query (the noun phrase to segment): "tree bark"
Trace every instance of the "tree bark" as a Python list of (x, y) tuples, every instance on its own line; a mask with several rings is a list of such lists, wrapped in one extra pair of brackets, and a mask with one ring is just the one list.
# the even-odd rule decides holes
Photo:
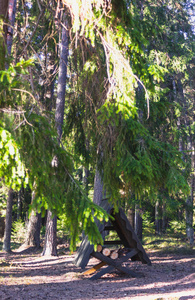
[(42, 254), (44, 256), (57, 256), (57, 233), (56, 235), (57, 229), (56, 231), (57, 225), (57, 216), (53, 216), (52, 218), (52, 212), (50, 211), (48, 211), (47, 216), (46, 228), (45, 241), (44, 248)]
[(18, 192), (17, 201), (17, 219), (18, 221), (21, 217), (22, 207), (21, 192), (21, 188)]
[(7, 203), (6, 212), (5, 226), (4, 239), (3, 246), (3, 250), (7, 252), (11, 252), (11, 237), (12, 219), (12, 211), (13, 195), (13, 191), (10, 187), (10, 189), (8, 193)]
[(159, 236), (160, 232), (160, 222), (159, 207), (159, 201), (157, 201), (155, 205), (155, 234), (158, 234)]
[(142, 240), (142, 218), (140, 214), (140, 210), (139, 205), (136, 204), (135, 209), (135, 232), (140, 240), (141, 242)]
[(194, 200), (195, 182), (195, 177), (194, 173), (195, 167), (195, 149), (194, 145), (192, 141), (192, 136), (190, 136), (190, 147), (192, 152), (191, 157), (191, 165), (192, 169), (191, 176), (191, 193), (187, 199), (186, 202), (186, 234), (189, 241), (191, 247), (193, 247), (194, 243), (194, 238), (193, 219), (193, 204)]
[[(190, 244), (193, 248), (194, 240), (193, 219), (193, 209), (194, 193), (195, 183), (194, 170), (195, 166), (194, 157), (194, 144), (193, 139), (191, 131), (187, 139), (187, 150), (191, 150), (191, 175), (190, 179), (191, 183), (191, 192), (189, 196), (187, 197), (186, 202), (186, 234)], [(183, 125), (184, 125), (187, 131), (188, 127), (190, 131), (190, 123), (189, 119), (187, 115), (187, 105), (183, 90), (183, 86), (181, 81), (182, 80), (178, 79), (177, 84), (177, 90), (176, 87), (175, 81), (173, 81), (173, 87), (176, 100), (176, 98), (181, 99), (181, 103), (183, 106)], [(185, 159), (184, 154), (184, 145), (182, 138), (180, 138), (179, 141), (179, 149), (183, 154), (183, 160)], [(178, 129), (180, 129), (181, 125), (181, 118), (178, 118)]]
[[(1, 23), (0, 24), (0, 70), (4, 70), (5, 66), (5, 62), (6, 46), (7, 40), (6, 42), (7, 34), (7, 26), (5, 24)], [(1, 0), (0, 3), (0, 16), (2, 16), (4, 21), (7, 17), (8, 13), (8, 5), (9, 1), (7, 0)]]
[[(55, 119), (57, 132), (58, 136), (58, 141), (60, 145), (62, 134), (62, 128), (64, 116), (65, 97), (67, 72), (68, 56), (69, 48), (68, 50), (69, 42), (68, 23), (66, 18), (62, 27), (62, 35), (60, 52), (59, 73), (58, 78), (57, 95), (56, 106)], [(52, 212), (48, 211), (47, 215), (46, 232), (44, 248), (42, 255), (48, 255), (57, 256), (57, 234), (56, 236), (57, 228), (57, 216), (52, 216)]]
[(29, 221), (28, 226), (27, 233), (26, 237), (25, 244), (26, 245), (38, 248), (40, 247), (40, 238), (41, 220), (41, 213), (38, 213), (33, 210), (32, 210)]
[(129, 208), (127, 211), (127, 217), (133, 229), (135, 229), (135, 208)]
[(102, 204), (101, 203), (102, 198), (103, 200), (103, 184), (102, 177), (99, 171), (96, 168), (96, 171), (94, 181), (94, 191), (93, 202), (98, 205)]
[(13, 27), (15, 22), (16, 6), (16, 2), (18, 1), (14, 0), (9, 0), (8, 12), (8, 16), (9, 24), (12, 26), (8, 26), (7, 33), (7, 50), (9, 55), (11, 55), (11, 51), (13, 38)]
[(67, 68), (68, 63), (69, 43), (68, 23), (66, 19), (62, 28), (62, 35), (60, 53), (59, 71), (58, 80), (57, 93), (56, 106), (55, 119), (58, 136), (58, 140), (60, 144), (62, 134), (62, 128), (64, 116), (65, 95), (66, 89)]

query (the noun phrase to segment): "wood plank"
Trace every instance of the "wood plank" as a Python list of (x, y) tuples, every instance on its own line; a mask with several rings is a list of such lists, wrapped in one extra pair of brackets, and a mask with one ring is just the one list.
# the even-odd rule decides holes
[(115, 240), (111, 241), (104, 241), (104, 245), (121, 245), (124, 243), (120, 240)]
[(106, 265), (106, 263), (105, 262), (101, 262), (91, 268), (82, 273), (82, 275), (88, 275), (93, 273), (101, 268), (101, 267)]
[(122, 272), (131, 275), (133, 277), (140, 277), (140, 275), (132, 271), (127, 268), (121, 266), (121, 263), (126, 261), (130, 258), (137, 254), (137, 250), (135, 249), (134, 249), (128, 253), (128, 254), (124, 256), (119, 259), (115, 260), (110, 259), (112, 258), (107, 257), (102, 254), (98, 252), (92, 252), (92, 254), (91, 255), (100, 260), (106, 263), (111, 266), (112, 266)]
[(108, 226), (107, 224), (104, 228), (105, 231), (112, 231), (110, 230), (115, 231), (115, 227), (111, 225)]
[(124, 267), (121, 266), (121, 263), (126, 261), (130, 258), (137, 254), (137, 250), (136, 249), (132, 249), (127, 255), (122, 257), (119, 259), (117, 259), (117, 263), (108, 257), (105, 256), (100, 253), (94, 252), (91, 255), (107, 263), (109, 266), (100, 271), (96, 274), (91, 277), (90, 279), (93, 280), (97, 279), (104, 275), (104, 274), (109, 273), (115, 268), (122, 272), (123, 273), (127, 274), (133, 277), (141, 277), (141, 275), (137, 273), (136, 273), (128, 268)]
[(93, 275), (90, 279), (90, 280), (94, 280), (99, 279), (99, 278), (107, 273), (110, 273), (113, 269), (114, 271), (114, 267), (113, 266), (109, 266), (105, 268), (100, 271), (96, 274)]

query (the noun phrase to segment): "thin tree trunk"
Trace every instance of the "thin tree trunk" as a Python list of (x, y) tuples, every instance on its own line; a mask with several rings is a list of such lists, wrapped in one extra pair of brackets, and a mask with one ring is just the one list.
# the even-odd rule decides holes
[(12, 26), (8, 26), (7, 35), (7, 50), (9, 55), (11, 55), (11, 51), (13, 38), (13, 29), (15, 21), (16, 7), (16, 2), (18, 1), (14, 0), (9, 0), (8, 15), (9, 24)]
[[(62, 128), (64, 116), (65, 95), (66, 89), (67, 68), (68, 60), (68, 54), (69, 50), (68, 48), (69, 44), (68, 23), (66, 19), (65, 20), (64, 25), (66, 25), (62, 27), (62, 34), (60, 54), (59, 71), (58, 80), (57, 95), (56, 106), (55, 119), (57, 132), (58, 136), (58, 141), (60, 145), (62, 134)], [(46, 232), (44, 248), (42, 255), (48, 255), (57, 256), (57, 234), (56, 236), (57, 228), (57, 216), (52, 216), (52, 212), (48, 211), (47, 215)]]
[(163, 203), (162, 208), (162, 232), (165, 233), (166, 231), (167, 224), (166, 213), (166, 205), (167, 204)]
[(140, 214), (140, 210), (139, 205), (136, 204), (135, 209), (135, 232), (140, 240), (141, 242), (142, 240), (142, 218)]
[(96, 171), (94, 181), (94, 191), (93, 202), (98, 205), (102, 204), (101, 203), (102, 198), (103, 200), (103, 184), (102, 177), (99, 171), (96, 168)]
[(159, 206), (159, 201), (157, 201), (155, 205), (155, 234), (158, 234), (159, 236), (160, 232), (160, 221)]
[[(191, 192), (189, 196), (187, 197), (186, 202), (186, 234), (190, 244), (190, 246), (193, 246), (194, 242), (193, 218), (193, 205), (194, 195), (195, 181), (193, 173), (194, 171), (194, 145), (192, 135), (190, 131), (190, 134), (187, 139), (188, 150), (192, 151), (191, 158), (191, 179), (190, 177), (191, 183)], [(190, 128), (189, 119), (187, 116), (187, 104), (184, 96), (183, 87), (181, 80), (178, 79), (177, 83), (177, 91), (176, 89), (175, 83), (173, 80), (173, 85), (175, 96), (182, 100), (183, 108), (183, 122), (186, 129)], [(184, 148), (182, 138), (180, 138), (179, 143), (179, 149), (183, 154), (184, 152)], [(180, 129), (181, 125), (181, 120), (179, 117), (178, 122), (178, 129)], [(177, 92), (178, 90), (178, 96), (177, 96)], [(184, 155), (183, 158), (184, 160)]]
[(21, 213), (22, 209), (21, 205), (22, 207), (21, 193), (21, 188), (18, 193), (17, 202), (17, 219), (18, 221), (21, 217)]
[(13, 195), (13, 191), (10, 187), (10, 189), (8, 193), (7, 203), (6, 212), (5, 226), (4, 239), (3, 246), (3, 250), (7, 252), (11, 252), (11, 237), (12, 219), (12, 211)]
[(127, 211), (127, 217), (130, 223), (134, 230), (135, 228), (135, 208), (129, 208)]
[(194, 173), (195, 167), (195, 151), (194, 146), (192, 140), (192, 136), (190, 136), (190, 142), (191, 148), (190, 146), (192, 152), (191, 159), (192, 170), (191, 175), (191, 193), (187, 199), (186, 202), (186, 234), (189, 241), (191, 247), (193, 247), (194, 243), (194, 238), (193, 219), (193, 204), (194, 200), (195, 182), (195, 177)]
[(62, 32), (61, 47), (60, 52), (59, 73), (58, 78), (57, 95), (56, 106), (55, 119), (58, 136), (58, 140), (60, 144), (62, 134), (62, 128), (64, 116), (65, 95), (66, 90), (66, 86), (67, 70), (68, 61), (69, 47), (68, 49), (69, 43), (68, 23), (66, 19), (62, 28)]
[[(0, 70), (4, 70), (5, 68), (5, 62), (6, 46), (7, 40), (6, 42), (7, 34), (7, 26), (1, 22), (0, 23)], [(7, 0), (1, 0), (0, 3), (0, 16), (2, 16), (4, 21), (7, 17), (8, 13), (8, 5), (9, 1)]]

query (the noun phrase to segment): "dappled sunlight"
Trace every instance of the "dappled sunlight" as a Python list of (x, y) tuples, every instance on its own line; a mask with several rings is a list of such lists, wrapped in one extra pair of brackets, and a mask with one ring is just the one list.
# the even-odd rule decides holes
[[(129, 261), (124, 264), (134, 271), (138, 272), (143, 275), (141, 278), (132, 278), (117, 271), (110, 274), (106, 274), (100, 279), (93, 281), (89, 280), (90, 276), (82, 276), (82, 269), (73, 266), (74, 255), (64, 255), (57, 257), (43, 257), (39, 255), (31, 257), (15, 255), (9, 256), (9, 259), (1, 260), (0, 277), (1, 290), (0, 291), (0, 298), (3, 299), (11, 295), (12, 299), (41, 299), (49, 299), (56, 298), (56, 292), (59, 299), (75, 299), (79, 300), (104, 299), (152, 299), (195, 299), (195, 263), (193, 255), (184, 256), (172, 255), (159, 256), (153, 252), (150, 256), (152, 262), (152, 266), (145, 265), (140, 262), (133, 262)], [(90, 259), (87, 269), (94, 265), (94, 259)]]

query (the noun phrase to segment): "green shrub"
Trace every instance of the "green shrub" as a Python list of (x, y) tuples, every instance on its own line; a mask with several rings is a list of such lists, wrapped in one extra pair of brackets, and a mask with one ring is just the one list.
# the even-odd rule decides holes
[(170, 221), (169, 224), (169, 228), (167, 230), (168, 235), (169, 233), (172, 234), (185, 234), (186, 227), (185, 222), (186, 221), (182, 221), (172, 220), (174, 221)]
[(14, 222), (13, 221), (12, 228), (12, 238), (16, 241), (21, 243), (24, 242), (25, 238), (26, 231), (25, 224), (20, 218), (19, 220), (18, 220)]
[(151, 234), (155, 234), (155, 225), (153, 219), (152, 221), (152, 217), (151, 217), (149, 212), (145, 212), (142, 216), (143, 224), (143, 234), (148, 234), (146, 235), (150, 234), (149, 235)]

